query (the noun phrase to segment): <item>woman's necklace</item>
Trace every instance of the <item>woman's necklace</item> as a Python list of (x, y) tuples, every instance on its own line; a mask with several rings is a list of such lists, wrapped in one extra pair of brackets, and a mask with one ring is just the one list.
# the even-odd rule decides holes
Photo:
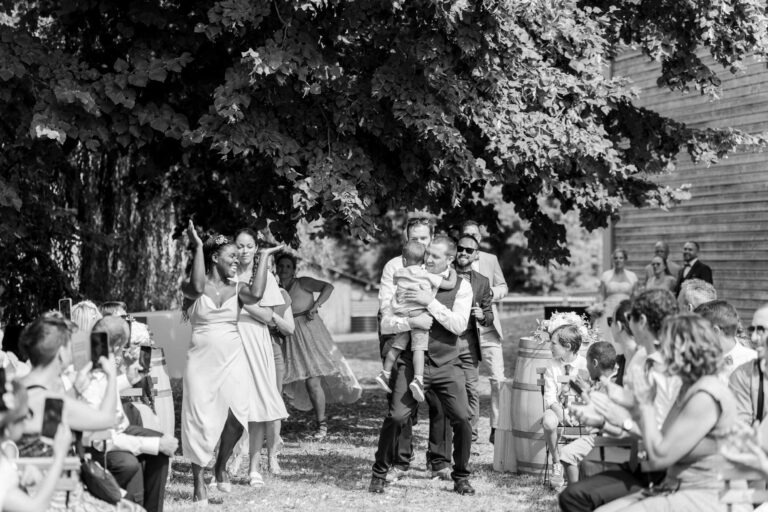
[(224, 282), (222, 286), (218, 286), (214, 283), (212, 283), (210, 284), (214, 287), (214, 291), (217, 297), (218, 297), (221, 295), (221, 291), (224, 287), (228, 286), (228, 283)]

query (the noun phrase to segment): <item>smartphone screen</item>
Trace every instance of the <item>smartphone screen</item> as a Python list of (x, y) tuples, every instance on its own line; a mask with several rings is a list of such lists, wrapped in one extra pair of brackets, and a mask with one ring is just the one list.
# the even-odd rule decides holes
[(57, 430), (62, 418), (63, 399), (54, 398), (46, 398), (44, 406), (44, 412), (43, 423), (41, 433), (41, 437), (52, 440), (55, 436)]
[(151, 363), (151, 357), (152, 347), (148, 346), (142, 346), (140, 356), (140, 365), (143, 372), (149, 372)]
[[(5, 394), (6, 390), (6, 373), (4, 368), (0, 368), (0, 392)], [(0, 413), (8, 410), (5, 404), (5, 400), (0, 399)]]
[(109, 351), (109, 347), (108, 334), (105, 332), (91, 332), (91, 359), (94, 369), (100, 367), (99, 357), (108, 357)]
[(72, 300), (68, 298), (59, 300), (58, 304), (60, 313), (67, 319), (71, 321), (71, 314)]

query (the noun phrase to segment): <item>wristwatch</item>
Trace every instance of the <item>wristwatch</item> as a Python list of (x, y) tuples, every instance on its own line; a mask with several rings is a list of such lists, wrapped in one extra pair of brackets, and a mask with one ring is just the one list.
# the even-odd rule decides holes
[(632, 419), (631, 418), (627, 418), (622, 422), (621, 426), (622, 430), (629, 432), (631, 431), (634, 425), (634, 423)]

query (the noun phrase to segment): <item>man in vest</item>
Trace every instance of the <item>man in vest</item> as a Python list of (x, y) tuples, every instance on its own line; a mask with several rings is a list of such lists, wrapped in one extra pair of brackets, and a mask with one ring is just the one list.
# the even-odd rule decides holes
[[(457, 344), (458, 336), (466, 330), (472, 306), (473, 291), (467, 280), (459, 279), (452, 290), (439, 290), (435, 296), (428, 290), (406, 291), (403, 298), (423, 305), (429, 313), (407, 318), (394, 316), (387, 306), (382, 312), (381, 329), (384, 334), (404, 332), (414, 328), (429, 330), (429, 344), (425, 359), (424, 382), (425, 391), (431, 390), (440, 402), (453, 428), (453, 456), (454, 464), (451, 476), (454, 482), (454, 491), (463, 495), (472, 495), (476, 492), (469, 482), (470, 471), (468, 465), (470, 455), (472, 431), (463, 370), (461, 369)], [(381, 428), (369, 491), (375, 493), (383, 493), (388, 472), (397, 455), (397, 440), (418, 403), (411, 395), (408, 385), (413, 378), (413, 367), (409, 351), (403, 351), (392, 372), (391, 383), (392, 393), (389, 397), (389, 410)], [(439, 236), (434, 238), (428, 247), (425, 266), (432, 273), (446, 274), (456, 255), (456, 244), (450, 237)]]

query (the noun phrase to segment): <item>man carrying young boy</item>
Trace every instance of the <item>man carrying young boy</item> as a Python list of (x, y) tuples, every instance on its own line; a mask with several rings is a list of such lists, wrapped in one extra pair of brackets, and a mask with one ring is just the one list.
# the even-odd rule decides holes
[(544, 413), (542, 419), (542, 424), (545, 442), (551, 455), (553, 471), (551, 481), (553, 487), (557, 481), (562, 485), (563, 477), (563, 469), (559, 463), (560, 459), (558, 440), (558, 425), (563, 424), (568, 425), (572, 424), (569, 411), (565, 410), (562, 398), (573, 394), (568, 385), (559, 383), (561, 376), (576, 376), (580, 370), (586, 373), (587, 365), (586, 359), (578, 353), (583, 341), (579, 328), (575, 325), (564, 325), (557, 328), (551, 335), (551, 344), (552, 358), (548, 363), (546, 370), (543, 376), (544, 384)]
[[(429, 290), (434, 298), (438, 289), (450, 290), (455, 287), (457, 280), (456, 272), (451, 267), (447, 278), (431, 273), (423, 268), (426, 247), (417, 241), (409, 241), (404, 244), (402, 255), (404, 267), (395, 271), (393, 278), (396, 291), (391, 301), (393, 315), (414, 317), (426, 312), (426, 308), (412, 301), (402, 300), (402, 294), (408, 290)], [(404, 332), (396, 334), (392, 345), (385, 358), (382, 371), (375, 379), (381, 388), (390, 393), (389, 383), (391, 371), (401, 352), (407, 348), (410, 340), (414, 372), (414, 378), (409, 387), (414, 398), (420, 403), (425, 400), (423, 383), (424, 363), (424, 353), (427, 349), (428, 343), (428, 331), (414, 328), (409, 332)]]
[[(593, 344), (589, 347), (586, 357), (589, 376), (592, 382), (591, 387), (580, 379), (576, 379), (577, 384), (581, 387), (583, 392), (591, 391), (602, 391), (605, 385), (600, 379), (604, 377), (611, 382), (615, 382), (617, 371), (616, 359), (617, 355), (614, 347), (610, 342), (601, 341)], [(579, 470), (578, 466), (594, 447), (597, 428), (591, 435), (581, 436), (560, 449), (560, 460), (569, 484), (577, 482), (579, 477)], [(563, 482), (561, 470), (559, 479), (552, 478), (551, 485), (556, 488), (561, 486)]]

